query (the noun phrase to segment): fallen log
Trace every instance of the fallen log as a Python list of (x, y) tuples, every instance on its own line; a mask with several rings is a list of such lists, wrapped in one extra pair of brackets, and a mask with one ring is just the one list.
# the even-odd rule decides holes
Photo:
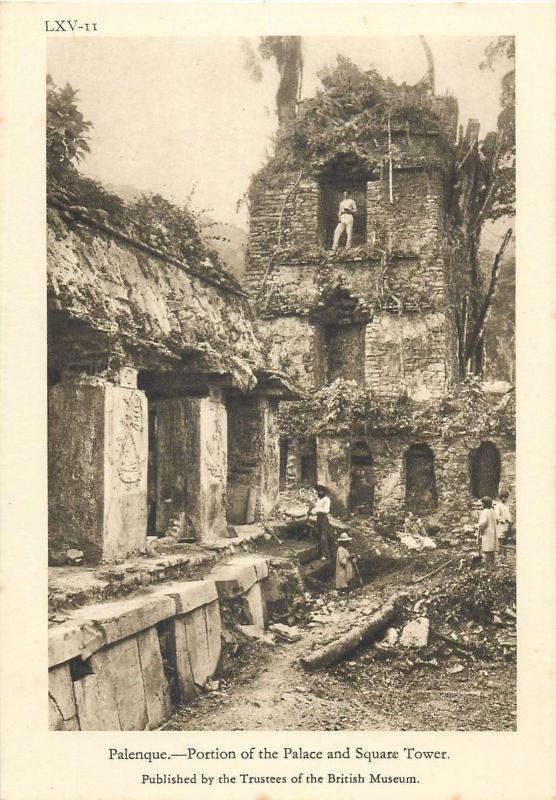
[(307, 669), (317, 669), (335, 663), (351, 652), (361, 644), (371, 639), (384, 629), (395, 613), (397, 598), (392, 598), (389, 603), (383, 606), (364, 623), (356, 626), (347, 633), (311, 654), (300, 659), (302, 665)]
[(457, 557), (456, 557), (449, 560), (440, 566), (428, 573), (417, 578), (413, 580), (413, 584), (419, 583), (427, 578), (432, 576), (436, 574), (457, 560)]

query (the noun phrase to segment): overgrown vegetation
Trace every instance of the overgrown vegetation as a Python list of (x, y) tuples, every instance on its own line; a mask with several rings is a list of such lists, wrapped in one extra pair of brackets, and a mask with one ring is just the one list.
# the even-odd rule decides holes
[(354, 381), (339, 379), (315, 392), (305, 400), (285, 403), (280, 406), (280, 429), (282, 436), (290, 438), (313, 436), (324, 433), (352, 437), (377, 433), (384, 435), (439, 435), (446, 441), (464, 435), (482, 437), (499, 433), (515, 437), (515, 392), (511, 390), (494, 400), (485, 390), (479, 379), (473, 376), (464, 381), (440, 399), (417, 403), (404, 396), (389, 400), (375, 397), (369, 387), (361, 387)]
[(143, 195), (128, 204), (117, 195), (106, 190), (101, 183), (82, 175), (76, 166), (89, 151), (89, 139), (93, 124), (85, 119), (77, 107), (77, 92), (68, 84), (62, 88), (56, 86), (49, 76), (47, 80), (47, 172), (49, 197), (86, 212), (98, 221), (106, 224), (177, 260), (189, 263), (202, 264), (207, 273), (227, 274), (216, 252), (205, 245), (200, 234), (198, 216), (187, 205), (179, 206), (156, 194)]
[(391, 79), (382, 77), (376, 70), (361, 71), (349, 58), (339, 56), (335, 67), (326, 67), (319, 72), (322, 87), (314, 97), (303, 101), (296, 117), (287, 121), (277, 133), (275, 154), (268, 163), (254, 178), (252, 194), (269, 179), (294, 170), (304, 169), (308, 173), (314, 173), (334, 161), (357, 162), (357, 166), (371, 171), (379, 168), (389, 149), (388, 134), (399, 130), (409, 137), (411, 133), (434, 131), (441, 133), (440, 119), (433, 109), (432, 98), (425, 85), (396, 84)]

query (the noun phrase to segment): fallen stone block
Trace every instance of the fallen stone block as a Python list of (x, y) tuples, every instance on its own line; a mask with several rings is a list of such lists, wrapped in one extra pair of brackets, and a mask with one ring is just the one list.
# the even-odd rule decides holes
[(273, 637), (268, 633), (263, 630), (259, 627), (255, 625), (241, 625), (237, 628), (248, 638), (253, 639), (264, 642), (268, 644), (275, 644)]
[(405, 647), (423, 647), (427, 645), (428, 641), (430, 623), (428, 618), (421, 617), (406, 624), (402, 632), (400, 639), (400, 644)]
[(388, 645), (393, 647), (397, 643), (399, 638), (399, 634), (396, 628), (391, 627), (387, 629), (382, 641)]
[(401, 544), (406, 547), (410, 550), (420, 550), (420, 545), (414, 537), (408, 534), (402, 534), (399, 538)]
[(289, 626), (280, 623), (276, 623), (270, 627), (270, 631), (283, 640), (291, 643), (301, 639), (301, 633), (297, 627)]
[(157, 728), (167, 719), (171, 712), (170, 692), (168, 682), (164, 671), (158, 636), (155, 628), (151, 628), (141, 632), (137, 636), (137, 640), (140, 663), (145, 694), (148, 723), (150, 729)]
[(258, 523), (242, 525), (232, 525), (228, 526), (228, 531), (233, 531), (233, 536), (229, 538), (235, 538), (246, 541), (256, 539), (263, 536), (265, 533), (264, 527)]
[(155, 625), (159, 622), (176, 614), (175, 603), (173, 599), (164, 595), (152, 593), (148, 595), (95, 605), (85, 606), (75, 611), (72, 615), (73, 620), (88, 620), (94, 623), (103, 633), (106, 644), (111, 644), (131, 636)]
[(292, 506), (281, 509), (283, 514), (288, 517), (295, 519), (299, 519), (303, 517), (307, 516), (308, 506)]
[(421, 542), (422, 548), (426, 550), (433, 550), (437, 549), (437, 545), (435, 541), (431, 538), (427, 536), (421, 536)]
[(83, 551), (75, 549), (70, 549), (65, 552), (67, 562), (71, 564), (77, 565), (82, 564), (84, 559), (84, 555)]

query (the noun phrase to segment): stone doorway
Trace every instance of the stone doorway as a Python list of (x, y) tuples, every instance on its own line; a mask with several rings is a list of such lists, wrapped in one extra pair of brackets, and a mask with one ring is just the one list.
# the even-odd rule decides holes
[(356, 442), (352, 448), (350, 460), (350, 482), (349, 505), (351, 511), (364, 514), (371, 514), (374, 506), (374, 466), (372, 454), (370, 450), (365, 442)]
[(437, 495), (435, 473), (434, 454), (430, 447), (424, 444), (412, 444), (406, 452), (405, 458), (406, 480), (406, 510), (418, 515), (426, 515), (435, 509), (437, 505)]
[(300, 441), (300, 481), (302, 485), (315, 486), (317, 482), (317, 454), (316, 441), (315, 437)]
[(479, 497), (488, 496), (495, 499), (498, 495), (501, 471), (501, 460), (498, 448), (492, 442), (486, 441), (470, 452), (470, 473), (471, 491), (474, 497), (481, 498)]
[(152, 460), (156, 492), (154, 501), (155, 505), (156, 533), (159, 537), (170, 534), (178, 539), (185, 538), (189, 535), (188, 526), (188, 477), (192, 471), (187, 445), (188, 424), (187, 415), (187, 401), (182, 398), (168, 398), (156, 402), (155, 425), (152, 434)]

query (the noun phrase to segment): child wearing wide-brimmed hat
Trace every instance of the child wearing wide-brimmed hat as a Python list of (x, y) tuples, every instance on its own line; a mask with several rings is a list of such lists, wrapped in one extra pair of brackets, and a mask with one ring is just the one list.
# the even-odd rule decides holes
[(338, 539), (338, 545), (336, 557), (336, 564), (335, 585), (337, 590), (342, 591), (348, 591), (353, 580), (354, 571), (353, 568), (353, 558), (346, 546), (352, 541), (351, 537), (344, 531)]

